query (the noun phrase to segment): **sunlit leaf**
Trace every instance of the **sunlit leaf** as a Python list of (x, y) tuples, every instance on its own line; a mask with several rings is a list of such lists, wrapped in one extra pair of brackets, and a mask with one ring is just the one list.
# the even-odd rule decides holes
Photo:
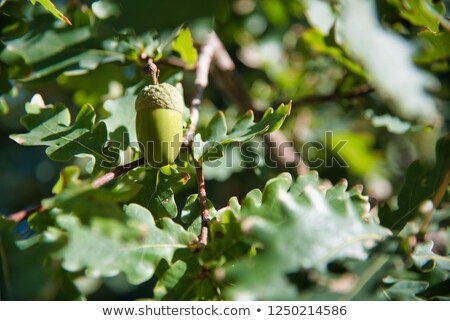
[(9, 112), (9, 106), (7, 102), (4, 97), (0, 97), (0, 116), (5, 115)]
[(425, 41), (425, 50), (419, 54), (416, 60), (421, 63), (427, 63), (448, 58), (450, 55), (450, 32), (442, 31), (438, 33), (434, 33), (428, 30), (424, 30), (419, 32), (419, 36)]
[(104, 107), (110, 114), (110, 116), (104, 120), (107, 127), (110, 139), (119, 144), (119, 148), (122, 150), (126, 149), (131, 142), (136, 148), (137, 141), (135, 125), (136, 112), (134, 107), (136, 96), (134, 95), (126, 95), (115, 99), (109, 99), (104, 103)]
[(26, 105), (27, 115), (21, 119), (22, 125), (30, 132), (23, 134), (14, 134), (10, 136), (13, 140), (22, 145), (31, 146), (49, 146), (46, 150), (47, 155), (52, 159), (59, 161), (68, 161), (75, 157), (88, 157), (89, 161), (86, 166), (86, 170), (91, 173), (99, 171), (102, 166), (106, 168), (115, 161), (103, 153), (103, 147), (107, 139), (107, 132), (105, 124), (102, 122), (95, 124), (95, 112), (92, 106), (86, 105), (81, 109), (72, 125), (68, 108), (59, 104), (44, 108), (30, 103)]
[(443, 16), (445, 12), (445, 5), (441, 2), (437, 2), (435, 3), (431, 0), (388, 0), (388, 2), (396, 7), (400, 11), (400, 15), (407, 20), (413, 24), (420, 27), (426, 27), (434, 32), (438, 32), (440, 23), (442, 22), (450, 25), (450, 23), (446, 22)]
[(57, 18), (61, 20), (69, 25), (73, 25), (72, 24), (69, 19), (60, 12), (50, 0), (30, 0), (30, 1), (33, 5), (37, 3), (36, 2), (41, 4), (47, 10), (51, 13)]
[(316, 30), (312, 29), (305, 32), (303, 37), (304, 41), (310, 45), (312, 49), (320, 53), (325, 54), (330, 56), (334, 59), (339, 63), (343, 65), (351, 71), (357, 74), (365, 76), (366, 74), (360, 65), (345, 56), (343, 50), (336, 46), (332, 46), (327, 44), (322, 34)]
[[(79, 271), (85, 268), (87, 274), (91, 276), (113, 276), (123, 271), (131, 283), (140, 283), (150, 278), (153, 274), (158, 263), (162, 258), (171, 261), (175, 249), (186, 248), (195, 239), (194, 235), (185, 231), (178, 225), (169, 219), (165, 218), (160, 221), (160, 225), (156, 226), (153, 218), (148, 210), (136, 204), (130, 204), (124, 209), (128, 223), (127, 227), (116, 220), (98, 217), (94, 217), (88, 226), (81, 225), (80, 221), (75, 217), (62, 215), (57, 218), (58, 224), (67, 231), (69, 238), (68, 246), (60, 251), (59, 255), (63, 260), (63, 267), (70, 271)], [(81, 247), (84, 251), (78, 251)]]
[(421, 292), (425, 291), (429, 287), (429, 283), (425, 281), (407, 280), (400, 280), (395, 283), (386, 290), (387, 295), (390, 300), (404, 300), (409, 301), (416, 300), (420, 300), (416, 295)]
[(434, 245), (432, 240), (427, 242), (421, 243), (417, 245), (413, 254), (412, 255), (413, 260), (418, 267), (423, 268), (429, 271), (437, 267), (445, 270), (450, 271), (450, 255), (446, 256), (442, 256), (437, 254), (432, 251)]
[(397, 232), (401, 231), (406, 224), (417, 216), (419, 208), (423, 202), (431, 199), (440, 187), (443, 179), (444, 179), (450, 163), (450, 134), (440, 139), (436, 145), (436, 163), (433, 168), (428, 169), (418, 161), (413, 162), (409, 167), (406, 173), (405, 182), (403, 187), (398, 196), (398, 203), (399, 207), (396, 211), (383, 210), (379, 213), (381, 224)]
[(248, 112), (240, 118), (238, 120), (233, 128), (228, 132), (225, 117), (223, 113), (219, 112), (211, 119), (207, 127), (204, 140), (198, 133), (195, 137), (193, 145), (194, 151), (194, 157), (199, 161), (204, 161), (218, 159), (223, 156), (223, 149), (225, 145), (235, 142), (241, 143), (253, 139), (255, 136), (275, 131), (279, 129), (287, 116), (289, 115), (291, 108), (291, 104), (281, 104), (275, 111), (271, 108), (267, 109), (260, 121), (254, 122), (253, 112)]
[[(181, 214), (181, 218), (182, 222), (189, 226), (188, 231), (192, 231), (193, 233), (200, 234), (201, 218), (201, 211), (200, 200), (197, 194), (191, 194), (187, 199)], [(211, 219), (215, 219), (217, 212), (210, 200), (207, 200), (207, 205), (208, 213)]]
[(192, 36), (189, 29), (185, 28), (181, 29), (179, 34), (175, 40), (172, 45), (172, 49), (180, 54), (181, 59), (187, 63), (187, 67), (192, 67), (197, 60), (198, 55), (195, 47), (194, 46)]
[[(49, 30), (42, 34), (36, 34), (36, 31), (31, 30), (22, 37), (7, 42), (7, 50), (21, 55), (27, 63), (34, 64), (62, 52), (72, 46), (80, 43), (90, 38), (91, 34), (89, 27), (79, 27), (81, 28), (65, 29), (61, 31)], [(78, 49), (74, 52), (78, 53)]]
[(162, 169), (147, 169), (144, 177), (142, 180), (142, 188), (134, 200), (135, 203), (137, 203), (150, 210), (155, 218), (156, 219), (164, 217), (169, 217), (173, 218), (177, 216), (178, 212), (178, 208), (175, 202), (175, 197), (174, 188), (175, 188), (185, 185), (189, 179), (189, 175), (179, 171), (175, 168), (168, 166), (167, 165), (168, 173), (164, 173)]
[[(255, 257), (245, 259), (227, 268), (227, 275), (231, 282), (238, 282), (239, 286), (229, 290), (234, 299), (269, 299), (273, 298), (284, 299), (294, 298), (296, 291), (287, 281), (286, 274), (301, 268), (314, 268), (324, 270), (328, 261), (339, 258), (352, 258), (363, 259), (367, 257), (366, 249), (387, 235), (388, 231), (379, 226), (369, 219), (365, 222), (369, 208), (367, 199), (356, 190), (346, 191), (347, 184), (343, 182), (331, 189), (325, 194), (318, 188), (317, 183), (311, 184), (314, 174), (301, 177), (293, 184), (290, 175), (283, 174), (267, 182), (263, 193), (250, 192), (242, 201), (239, 213), (245, 218), (241, 226), (252, 239), (259, 242), (261, 248)], [(265, 282), (259, 282), (264, 275)]]
[(357, 133), (345, 131), (338, 131), (333, 132), (332, 139), (327, 140), (327, 147), (331, 150), (335, 149), (336, 157), (341, 158), (350, 171), (358, 175), (364, 175), (375, 169), (379, 164), (381, 159), (380, 155), (375, 152), (372, 147), (374, 146), (373, 136), (368, 133), (362, 132)]

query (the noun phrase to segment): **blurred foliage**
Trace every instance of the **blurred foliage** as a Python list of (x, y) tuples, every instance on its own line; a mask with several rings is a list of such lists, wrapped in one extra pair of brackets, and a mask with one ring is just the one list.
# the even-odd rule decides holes
[[(3, 189), (0, 199), (0, 249), (0, 299), (17, 300), (141, 299), (176, 300), (250, 299), (353, 300), (449, 300), (450, 205), (449, 182), (450, 29), (449, 4), (444, 1), (414, 0), (263, 0), (169, 1), (143, 0), (53, 1), (34, 1), (0, 0), (0, 179)], [(160, 70), (159, 81), (182, 86), (187, 106), (194, 93), (194, 71), (200, 46), (214, 29), (236, 65), (242, 91), (250, 94), (251, 106), (242, 103), (225, 90), (219, 69), (212, 65), (209, 85), (204, 94), (192, 158), (183, 151), (174, 164), (161, 168), (137, 167), (98, 189), (91, 183), (118, 165), (126, 164), (140, 157), (136, 140), (134, 102), (140, 89), (152, 82), (144, 74), (145, 58), (152, 58)], [(293, 164), (278, 164), (261, 136), (279, 129), (312, 171), (299, 177)], [(207, 205), (211, 217), (208, 245), (198, 252), (195, 245), (200, 229), (200, 207), (194, 162), (203, 164), (206, 179)], [(43, 207), (19, 225), (7, 219), (8, 214), (38, 203)], [(191, 122), (188, 107), (182, 118), (186, 129)]]

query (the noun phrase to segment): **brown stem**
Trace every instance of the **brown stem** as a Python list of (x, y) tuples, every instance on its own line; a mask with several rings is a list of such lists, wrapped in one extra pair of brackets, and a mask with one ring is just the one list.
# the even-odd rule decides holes
[(159, 75), (159, 70), (156, 65), (155, 65), (151, 59), (148, 59), (148, 61), (145, 66), (144, 71), (145, 69), (145, 74), (150, 76), (151, 77), (154, 84), (155, 85), (159, 85), (158, 77)]
[(283, 168), (287, 168), (287, 165), (294, 165), (298, 176), (304, 175), (309, 172), (309, 167), (305, 163), (300, 154), (296, 151), (292, 145), (287, 145), (288, 140), (285, 136), (280, 130), (275, 132), (271, 133), (264, 136), (264, 140), (269, 147), (270, 156), (275, 156), (278, 165), (282, 165)]
[[(212, 32), (200, 50), (195, 76), (195, 92), (191, 102), (190, 113), (191, 122), (185, 137), (184, 145), (190, 147), (192, 153), (192, 143), (197, 125), (199, 120), (199, 108), (204, 91), (208, 85), (209, 72), (218, 44), (216, 33)], [(206, 190), (204, 176), (201, 162), (195, 162), (198, 186), (198, 194), (201, 206), (201, 228), (198, 245), (198, 249), (200, 249), (207, 245), (209, 228), (209, 214), (207, 206)]]
[(196, 70), (197, 66), (197, 64), (191, 65), (193, 66), (188, 66), (184, 61), (177, 57), (173, 56), (170, 56), (158, 61), (159, 66), (160, 65), (164, 65), (181, 69), (185, 71), (192, 71)]
[[(144, 164), (144, 158), (139, 159), (134, 161), (130, 163), (120, 166), (116, 168), (111, 172), (107, 173), (100, 177), (95, 180), (92, 184), (92, 188), (98, 188), (106, 184), (121, 175), (131, 170)], [(19, 211), (15, 213), (8, 215), (7, 218), (12, 221), (20, 222), (28, 218), (32, 214), (38, 212), (42, 212), (46, 210), (45, 206), (38, 205), (31, 208), (24, 210)]]
[(46, 208), (41, 205), (37, 205), (37, 206), (32, 207), (25, 210), (22, 210), (14, 213), (7, 216), (7, 219), (12, 221), (19, 222), (23, 221), (24, 220), (34, 213), (44, 211), (45, 209)]
[(215, 40), (217, 43), (213, 69), (212, 70), (212, 76), (219, 89), (235, 104), (240, 107), (242, 111), (247, 111), (253, 105), (246, 84), (240, 74), (236, 71), (236, 67), (232, 59), (220, 39), (214, 33)]
[(205, 89), (208, 85), (208, 79), (210, 67), (216, 50), (217, 42), (217, 37), (213, 31), (208, 37), (204, 45), (200, 49), (195, 76), (195, 92), (191, 103), (190, 114), (191, 123), (186, 134), (184, 144), (188, 147), (192, 142), (199, 119), (199, 108), (203, 94)]
[(200, 249), (207, 245), (208, 239), (209, 225), (210, 219), (209, 212), (207, 206), (206, 190), (205, 185), (205, 181), (203, 173), (202, 164), (197, 162), (196, 163), (196, 169), (198, 185), (198, 193), (200, 202), (201, 214), (201, 229), (199, 237), (198, 249)]
[(137, 167), (144, 165), (144, 158), (140, 158), (140, 159), (134, 161), (130, 163), (120, 166), (119, 166), (112, 171), (100, 177), (93, 182), (92, 185), (94, 188), (98, 188), (102, 186), (111, 181), (117, 177)]

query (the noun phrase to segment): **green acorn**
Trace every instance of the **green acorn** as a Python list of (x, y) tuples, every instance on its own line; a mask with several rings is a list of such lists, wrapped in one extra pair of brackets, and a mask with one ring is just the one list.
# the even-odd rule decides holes
[(137, 113), (136, 120), (136, 131), (141, 150), (147, 163), (153, 166), (163, 166), (174, 162), (179, 153), (183, 139), (183, 134), (182, 115), (184, 107), (183, 97), (175, 87), (166, 83), (160, 84), (156, 84), (147, 86), (143, 88), (136, 99), (135, 108)]

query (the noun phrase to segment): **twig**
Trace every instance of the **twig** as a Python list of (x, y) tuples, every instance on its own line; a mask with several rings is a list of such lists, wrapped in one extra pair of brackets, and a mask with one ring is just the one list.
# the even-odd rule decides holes
[(198, 194), (200, 202), (201, 214), (201, 231), (199, 236), (198, 249), (200, 249), (207, 245), (208, 239), (209, 225), (210, 219), (209, 212), (207, 206), (206, 190), (205, 185), (205, 181), (202, 168), (202, 164), (198, 163), (196, 165), (196, 169), (198, 185)]
[(224, 92), (228, 96), (230, 100), (238, 106), (244, 111), (248, 110), (253, 104), (245, 83), (240, 74), (236, 71), (236, 67), (232, 59), (220, 39), (214, 34), (217, 42), (214, 60), (215, 63), (212, 69), (212, 76), (218, 88)]
[(202, 47), (199, 54), (195, 76), (195, 93), (192, 100), (190, 110), (190, 116), (191, 122), (185, 137), (184, 145), (189, 146), (192, 142), (199, 119), (199, 108), (204, 91), (208, 85), (208, 79), (210, 67), (216, 50), (217, 44), (217, 37), (213, 31), (209, 36), (205, 43)]
[(361, 97), (373, 92), (374, 90), (373, 88), (366, 85), (364, 85), (351, 91), (345, 94), (342, 94), (337, 90), (330, 94), (326, 95), (311, 95), (303, 97), (297, 100), (292, 102), (292, 107), (298, 107), (303, 106), (309, 104), (316, 104), (326, 102), (333, 101), (339, 98), (351, 99)]
[(158, 60), (158, 65), (164, 65), (173, 67), (181, 69), (185, 71), (192, 71), (196, 70), (197, 66), (197, 64), (191, 65), (193, 66), (188, 66), (184, 61), (177, 57), (173, 56), (169, 56), (159, 61)]
[[(130, 163), (120, 166), (116, 167), (112, 172), (107, 173), (102, 176), (98, 178), (92, 183), (92, 187), (96, 189), (106, 184), (121, 175), (126, 173), (131, 170), (144, 164), (144, 158), (139, 159), (134, 161)], [(39, 205), (27, 209), (19, 211), (14, 213), (7, 216), (7, 219), (12, 220), (10, 221), (20, 222), (26, 219), (34, 213), (38, 212), (42, 212), (46, 210), (45, 206)]]
[(144, 165), (144, 158), (140, 158), (140, 159), (134, 161), (130, 163), (120, 166), (119, 166), (112, 171), (100, 177), (93, 182), (92, 185), (94, 188), (98, 188), (113, 180), (114, 179), (119, 176), (126, 173), (131, 170), (137, 167)]
[(24, 220), (34, 213), (44, 211), (45, 209), (42, 205), (38, 205), (33, 207), (32, 207), (25, 210), (22, 210), (12, 214), (8, 215), (7, 218), (9, 220), (17, 222), (20, 222)]
[[(200, 49), (195, 76), (195, 92), (191, 102), (190, 113), (191, 122), (185, 137), (184, 145), (189, 146), (192, 153), (192, 143), (197, 125), (199, 120), (199, 108), (204, 91), (208, 85), (209, 71), (219, 43), (217, 36), (213, 31), (208, 37), (205, 43)], [(209, 229), (209, 213), (207, 207), (207, 203), (205, 183), (203, 172), (202, 164), (198, 162), (195, 162), (198, 186), (198, 192), (201, 208), (201, 229), (199, 237), (198, 249), (200, 249), (207, 245)]]
[(288, 164), (294, 165), (298, 176), (304, 175), (309, 172), (309, 167), (305, 163), (300, 153), (296, 152), (292, 145), (286, 145), (289, 141), (281, 131), (277, 131), (272, 133), (271, 133), (264, 136), (265, 143), (269, 146), (269, 152), (270, 156), (275, 156), (277, 160), (277, 164), (282, 164), (286, 169)]

